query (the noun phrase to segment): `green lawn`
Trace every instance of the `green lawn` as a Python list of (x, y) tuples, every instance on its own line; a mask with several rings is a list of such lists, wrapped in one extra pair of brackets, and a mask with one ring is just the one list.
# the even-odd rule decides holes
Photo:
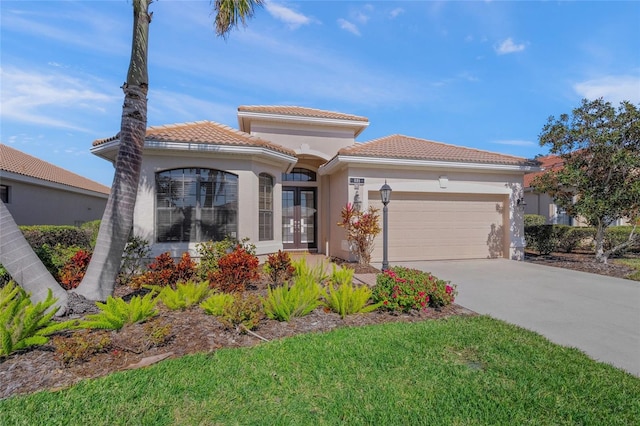
[(640, 281), (640, 258), (628, 258), (624, 259), (615, 259), (614, 262), (620, 264), (628, 266), (634, 268), (635, 272), (628, 276), (627, 278), (633, 280)]
[(640, 424), (640, 379), (607, 365), (594, 362), (579, 351), (558, 346), (536, 334), (491, 318), (481, 317), (461, 317), (410, 324), (397, 323), (357, 328), (343, 328), (324, 334), (303, 335), (250, 348), (224, 350), (167, 361), (146, 369), (114, 374), (102, 379), (85, 381), (70, 389), (53, 393), (46, 392), (0, 401), (0, 425), (56, 425), (60, 424), (123, 425), (325, 425), (329, 424), (364, 425), (507, 425), (540, 424), (621, 425)]

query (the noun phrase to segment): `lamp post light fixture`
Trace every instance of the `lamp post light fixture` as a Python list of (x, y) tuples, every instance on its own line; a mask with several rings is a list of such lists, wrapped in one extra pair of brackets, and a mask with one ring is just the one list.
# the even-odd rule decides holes
[(390, 197), (392, 190), (385, 179), (384, 185), (380, 188), (380, 192), (381, 198), (383, 205), (383, 255), (382, 270), (385, 271), (389, 269), (388, 256), (388, 209), (387, 205), (388, 205), (390, 201)]

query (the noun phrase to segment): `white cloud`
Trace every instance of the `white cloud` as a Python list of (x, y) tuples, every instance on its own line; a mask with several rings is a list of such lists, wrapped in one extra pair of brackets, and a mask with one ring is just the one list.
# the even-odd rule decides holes
[(532, 141), (522, 140), (496, 140), (498, 141), (493, 141), (493, 143), (501, 145), (515, 146), (522, 147), (528, 147), (537, 146), (537, 143)]
[(77, 130), (86, 132), (90, 130), (78, 126), (73, 122), (74, 116), (82, 112), (102, 113), (105, 109), (105, 105), (116, 101), (120, 98), (96, 90), (88, 85), (86, 81), (63, 74), (52, 73), (46, 74), (14, 68), (0, 68), (0, 78), (4, 84), (1, 96), (2, 108), (0, 115), (3, 120), (11, 120), (40, 125)]
[(268, 13), (275, 18), (286, 23), (291, 29), (295, 29), (303, 25), (311, 24), (311, 20), (310, 18), (283, 5), (269, 1), (265, 3), (265, 7)]
[(402, 8), (395, 8), (389, 14), (391, 19), (395, 19), (396, 18), (400, 15), (404, 13), (406, 11)]
[(514, 43), (513, 38), (507, 38), (506, 40), (502, 41), (499, 45), (494, 47), (495, 50), (498, 55), (502, 55), (507, 54), (519, 52), (525, 50), (526, 46), (524, 43), (518, 44)]
[(589, 80), (574, 84), (573, 88), (577, 94), (584, 98), (592, 100), (602, 97), (607, 101), (617, 104), (622, 101), (626, 100), (636, 104), (640, 102), (640, 76), (621, 75), (619, 76), (607, 76), (595, 79)]
[(361, 34), (357, 26), (354, 24), (344, 19), (340, 18), (337, 21), (341, 29), (348, 31), (355, 35), (360, 36)]

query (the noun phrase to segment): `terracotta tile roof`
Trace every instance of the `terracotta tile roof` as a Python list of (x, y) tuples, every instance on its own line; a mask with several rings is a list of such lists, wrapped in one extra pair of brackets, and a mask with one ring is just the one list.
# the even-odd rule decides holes
[[(267, 141), (224, 125), (210, 121), (199, 121), (197, 122), (175, 124), (159, 126), (154, 126), (147, 128), (145, 140), (207, 144), (218, 145), (245, 146), (263, 147), (289, 155), (295, 156), (295, 152), (282, 146)], [(111, 141), (119, 140), (119, 134), (110, 138), (97, 140), (93, 142), (93, 146), (98, 146)]]
[(92, 191), (104, 194), (110, 194), (110, 188), (91, 180), (61, 168), (3, 144), (0, 144), (0, 170), (59, 184), (81, 189)]
[(447, 144), (396, 134), (364, 143), (357, 144), (341, 149), (338, 155), (390, 158), (439, 161), (462, 162), (515, 165), (530, 165), (530, 161), (524, 158), (464, 147)]
[(560, 169), (564, 165), (564, 161), (561, 157), (554, 155), (549, 155), (544, 157), (540, 157), (536, 159), (540, 163), (540, 167), (544, 170), (537, 172), (529, 173), (524, 175), (524, 187), (526, 188), (530, 187), (532, 182), (534, 178), (545, 173), (546, 170), (553, 169)]
[(292, 106), (241, 106), (237, 108), (239, 112), (249, 112), (284, 115), (306, 117), (345, 120), (365, 122), (370, 121), (366, 117), (330, 111), (304, 107)]

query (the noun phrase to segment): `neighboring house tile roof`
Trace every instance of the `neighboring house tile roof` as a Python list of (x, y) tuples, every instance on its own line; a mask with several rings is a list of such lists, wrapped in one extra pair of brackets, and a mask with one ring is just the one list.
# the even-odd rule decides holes
[(356, 121), (365, 122), (369, 121), (367, 117), (359, 116), (348, 114), (305, 107), (291, 106), (241, 106), (237, 108), (239, 112), (251, 112), (269, 114), (273, 114), (293, 116), (332, 119)]
[(548, 170), (556, 170), (561, 169), (564, 164), (564, 160), (560, 157), (555, 155), (547, 155), (549, 156), (535, 158), (540, 164), (542, 171), (524, 174), (524, 187), (529, 188), (532, 182), (536, 177), (541, 175)]
[(44, 161), (15, 149), (0, 143), (0, 171), (4, 171), (63, 185), (104, 194), (110, 194), (110, 188), (101, 184)]
[[(184, 123), (159, 126), (154, 126), (147, 128), (145, 140), (161, 141), (166, 142), (178, 142), (220, 145), (245, 146), (263, 147), (289, 155), (295, 156), (295, 152), (289, 149), (224, 125), (210, 121), (200, 121), (196, 122)], [(111, 141), (119, 140), (119, 134), (110, 138), (97, 140), (93, 142), (93, 146), (98, 146)]]
[(348, 156), (355, 156), (422, 160), (495, 164), (516, 165), (531, 165), (531, 161), (524, 158), (485, 151), (437, 142), (396, 134), (364, 143), (360, 143), (341, 149), (338, 154)]

